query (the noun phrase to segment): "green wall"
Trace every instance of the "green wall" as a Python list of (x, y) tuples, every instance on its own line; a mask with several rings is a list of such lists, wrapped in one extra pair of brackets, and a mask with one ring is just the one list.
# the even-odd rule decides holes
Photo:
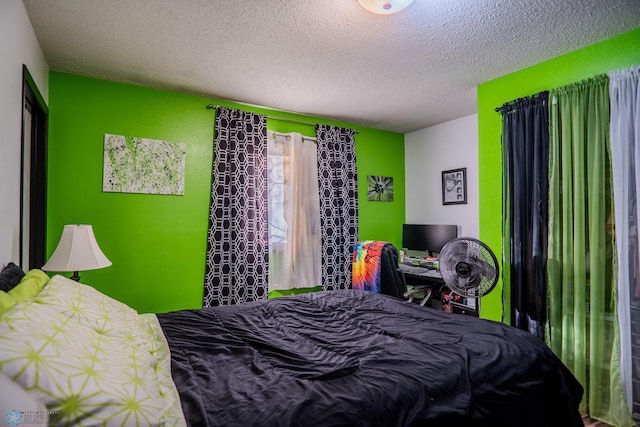
[[(494, 249), (502, 247), (502, 187), (501, 116), (494, 110), (506, 102), (582, 80), (595, 75), (640, 64), (640, 28), (632, 31), (559, 57), (485, 83), (478, 87), (479, 162), (480, 206), (480, 231), (481, 239)], [(482, 300), (482, 317), (499, 320), (502, 314), (502, 284)], [(502, 254), (497, 254), (500, 260)]]
[[(49, 93), (50, 121), (48, 172), (47, 254), (53, 253), (65, 224), (77, 223), (92, 224), (99, 244), (114, 265), (105, 269), (81, 272), (81, 280), (142, 312), (160, 312), (201, 306), (207, 233), (213, 149), (214, 111), (204, 108), (210, 103), (309, 122), (338, 125), (357, 129), (356, 148), (359, 190), (360, 238), (387, 240), (399, 245), (405, 206), (404, 189), (404, 135), (305, 116), (257, 108), (209, 98), (169, 92), (55, 72), (51, 72)], [(106, 133), (186, 143), (185, 195), (181, 196), (112, 193), (102, 192), (103, 138)], [(366, 200), (366, 174), (394, 176), (395, 200), (390, 203), (370, 202)], [(314, 135), (314, 126), (294, 124), (269, 119), (268, 128), (283, 132), (294, 131)]]

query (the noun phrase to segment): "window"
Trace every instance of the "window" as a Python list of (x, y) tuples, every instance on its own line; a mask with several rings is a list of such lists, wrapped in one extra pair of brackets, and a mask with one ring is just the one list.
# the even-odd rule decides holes
[(303, 136), (298, 133), (289, 133), (285, 134), (268, 131), (268, 161), (269, 235), (269, 291), (297, 288), (306, 288), (321, 285), (321, 258), (320, 214), (316, 147), (313, 138)]

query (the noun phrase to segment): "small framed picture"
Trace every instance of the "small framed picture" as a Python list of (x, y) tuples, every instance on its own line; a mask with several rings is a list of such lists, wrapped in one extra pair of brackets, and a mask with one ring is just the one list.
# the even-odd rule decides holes
[(462, 204), (467, 204), (466, 173), (466, 167), (457, 169), (442, 171), (442, 199), (443, 205)]
[(371, 201), (389, 202), (393, 201), (393, 177), (379, 176), (368, 175), (368, 200)]

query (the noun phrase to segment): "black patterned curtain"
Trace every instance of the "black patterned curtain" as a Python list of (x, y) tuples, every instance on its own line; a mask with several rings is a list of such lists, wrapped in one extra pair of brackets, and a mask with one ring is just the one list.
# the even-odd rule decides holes
[(510, 324), (543, 339), (546, 321), (547, 273), (548, 202), (549, 128), (548, 91), (536, 95), (507, 103), (497, 110), (502, 113), (503, 171), (503, 240), (504, 257), (503, 266), (503, 281), (511, 286), (504, 288), (505, 300), (510, 302)]
[(203, 303), (204, 307), (234, 304), (267, 298), (268, 288), (267, 278), (268, 274), (267, 159), (266, 116), (239, 110), (217, 107), (216, 112), (215, 141), (212, 183)]
[(322, 282), (323, 290), (347, 289), (351, 287), (352, 246), (357, 242), (358, 224), (357, 175), (354, 136), (354, 130), (325, 125), (316, 125), (316, 130), (318, 157), (318, 172), (321, 216)]

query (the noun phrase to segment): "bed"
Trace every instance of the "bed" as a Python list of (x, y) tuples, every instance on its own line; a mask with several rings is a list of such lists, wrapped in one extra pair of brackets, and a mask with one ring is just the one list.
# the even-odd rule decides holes
[[(0, 296), (0, 390), (3, 397), (10, 386), (18, 386), (28, 397), (45, 406), (51, 425), (325, 426), (583, 426), (578, 407), (583, 390), (569, 371), (539, 339), (503, 324), (471, 317), (441, 312), (387, 296), (355, 290), (320, 292), (231, 306), (144, 315), (88, 286), (57, 275), (51, 278), (39, 270), (28, 271), (16, 288)], [(42, 415), (42, 411), (27, 411), (23, 405), (8, 412), (6, 417)]]

